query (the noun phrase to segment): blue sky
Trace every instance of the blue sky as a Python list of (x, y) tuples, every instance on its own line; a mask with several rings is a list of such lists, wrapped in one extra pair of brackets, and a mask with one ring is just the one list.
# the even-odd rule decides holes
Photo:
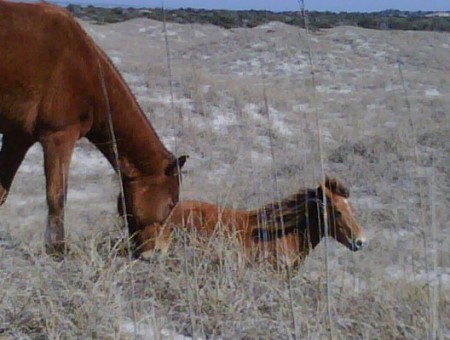
[[(185, 7), (215, 9), (251, 9), (279, 11), (292, 10), (299, 10), (299, 2), (296, 0), (60, 0), (63, 3), (75, 3), (117, 6), (161, 7), (162, 2), (166, 8), (176, 8)], [(373, 11), (378, 11), (388, 9), (441, 11), (450, 11), (450, 0), (309, 0), (305, 0), (305, 7), (310, 10), (331, 11), (360, 11), (364, 12)], [(49, 0), (54, 2), (59, 0)]]

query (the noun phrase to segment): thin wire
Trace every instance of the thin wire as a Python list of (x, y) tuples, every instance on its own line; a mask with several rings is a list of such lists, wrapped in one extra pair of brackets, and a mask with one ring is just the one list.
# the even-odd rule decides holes
[(165, 47), (167, 60), (167, 64), (169, 76), (169, 84), (170, 98), (172, 118), (172, 124), (174, 132), (174, 153), (177, 154), (178, 148), (177, 139), (177, 135), (176, 122), (181, 123), (183, 128), (183, 118), (180, 111), (180, 113), (177, 121), (175, 111), (175, 105), (173, 79), (172, 67), (170, 49), (166, 23), (166, 13), (163, 1), (161, 2), (162, 10), (162, 23), (165, 43)]
[(430, 339), (436, 339), (438, 334), (439, 322), (439, 310), (438, 306), (439, 302), (438, 279), (438, 255), (437, 257), (438, 250), (436, 246), (437, 242), (436, 227), (436, 211), (434, 202), (435, 196), (435, 183), (434, 160), (434, 153), (432, 156), (432, 171), (430, 187), (431, 219), (432, 244), (436, 247), (432, 255), (433, 277), (433, 282), (428, 283), (430, 289), (431, 303), (431, 322)]
[(131, 246), (131, 242), (129, 232), (129, 226), (127, 218), (126, 219), (127, 214), (124, 187), (123, 183), (121, 170), (119, 164), (119, 155), (112, 117), (108, 93), (105, 82), (103, 71), (101, 66), (100, 59), (98, 59), (98, 63), (100, 76), (101, 84), (102, 89), (105, 100), (106, 111), (108, 118), (108, 124), (111, 140), (112, 147), (114, 155), (116, 162), (116, 170), (119, 176), (119, 184), (121, 195), (121, 202), (124, 214), (125, 234), (127, 242), (128, 252), (128, 261), (130, 265), (131, 290), (132, 296), (133, 329), (135, 338), (137, 338), (137, 324), (136, 320), (137, 316), (137, 311), (135, 297), (136, 291), (134, 273), (131, 266), (132, 262)]
[[(276, 197), (278, 201), (279, 211), (279, 220), (281, 224), (281, 228), (284, 235), (285, 233), (285, 227), (284, 223), (282, 207), (281, 202), (281, 197), (279, 187), (278, 178), (276, 172), (275, 165), (275, 156), (273, 138), (273, 132), (271, 128), (271, 123), (270, 112), (266, 88), (265, 75), (261, 64), (262, 89), (263, 93), (264, 107), (265, 113), (267, 117), (270, 150), (272, 161), (272, 174), (275, 187)], [(298, 337), (298, 328), (295, 315), (293, 302), (292, 275), (289, 263), (287, 263), (286, 269), (287, 273), (287, 279), (290, 302), (291, 315), (294, 329), (294, 338), (297, 339)], [(288, 248), (286, 237), (281, 240), (284, 244), (285, 249), (289, 249)], [(284, 259), (288, 262), (289, 258)], [(276, 239), (275, 242), (279, 242)]]
[[(411, 130), (413, 142), (414, 150), (414, 157), (415, 167), (418, 177), (419, 159), (418, 150), (417, 146), (416, 127), (413, 118), (412, 110), (405, 79), (403, 74), (402, 63), (399, 57), (397, 57), (397, 63), (399, 74), (403, 89), (405, 98), (405, 103), (407, 108), (408, 114), (408, 123)], [(422, 181), (420, 181), (418, 185), (419, 205), (419, 213), (420, 223), (423, 227), (427, 225), (426, 221), (425, 212)], [(422, 235), (423, 239), (424, 252), (425, 258), (425, 269), (427, 280), (430, 283), (430, 272), (428, 256), (428, 242), (426, 232), (423, 228), (420, 231)], [(430, 303), (429, 310), (429, 315), (432, 319), (433, 312), (433, 308)], [(428, 297), (431, 302), (432, 299), (430, 291)], [(430, 323), (433, 324), (433, 320), (430, 320)]]
[[(166, 13), (164, 5), (164, 1), (161, 1), (162, 15), (162, 23), (165, 43), (165, 47), (167, 60), (167, 64), (169, 75), (169, 86), (171, 102), (172, 123), (174, 132), (174, 151), (176, 155), (178, 149), (177, 138), (177, 132), (176, 125), (177, 122), (182, 124), (181, 129), (184, 130), (183, 118), (180, 111), (178, 119), (176, 118), (175, 107), (172, 66), (169, 41), (167, 32), (166, 17)], [(190, 280), (188, 263), (187, 258), (188, 254), (187, 249), (187, 244), (186, 233), (183, 233), (184, 261), (184, 271), (186, 283), (186, 299), (188, 303), (188, 310), (192, 333), (194, 337), (196, 328), (194, 315), (191, 300), (192, 293), (190, 287), (189, 280)], [(181, 186), (181, 172), (179, 168), (178, 169), (179, 182)]]
[[(325, 183), (325, 178), (323, 154), (323, 148), (321, 136), (321, 129), (319, 113), (317, 110), (317, 96), (313, 57), (310, 38), (309, 22), (305, 8), (305, 0), (299, 0), (299, 5), (304, 21), (308, 51), (307, 55), (309, 62), (311, 76), (313, 93), (313, 108), (315, 112), (318, 135), (318, 143), (320, 163), (322, 178), (322, 183)], [(327, 198), (324, 192), (323, 197), (323, 202), (325, 206), (323, 210), (324, 224), (325, 259), (325, 264), (326, 278), (325, 282), (326, 296), (326, 301), (327, 317), (329, 326), (330, 336), (333, 340), (334, 337), (331, 310), (331, 294), (329, 280), (330, 280), (329, 269), (329, 255), (328, 232), (329, 228), (328, 221), (327, 202)], [(320, 215), (320, 211), (318, 209), (318, 214)], [(320, 216), (318, 217), (320, 222)]]

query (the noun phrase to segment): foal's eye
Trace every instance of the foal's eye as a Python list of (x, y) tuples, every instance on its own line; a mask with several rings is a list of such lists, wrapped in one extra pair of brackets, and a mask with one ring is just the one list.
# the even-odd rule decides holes
[(334, 212), (335, 216), (336, 217), (341, 217), (342, 213), (338, 210), (337, 210)]

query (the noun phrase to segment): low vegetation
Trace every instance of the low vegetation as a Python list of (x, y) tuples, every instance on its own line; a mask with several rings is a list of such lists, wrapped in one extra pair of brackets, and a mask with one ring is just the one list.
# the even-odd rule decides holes
[[(210, 10), (185, 8), (164, 10), (160, 8), (139, 9), (135, 8), (107, 8), (91, 6), (68, 5), (68, 10), (77, 17), (100, 24), (107, 23), (114, 23), (141, 17), (156, 20), (187, 24), (188, 23), (213, 24), (224, 28), (255, 27), (269, 22), (276, 21), (304, 28), (306, 23), (302, 11), (278, 12), (255, 10), (244, 10), (240, 11), (224, 10)], [(450, 33), (450, 16), (434, 16), (432, 12), (413, 12), (394, 10), (368, 13), (352, 12), (329, 12), (307, 11), (307, 20), (310, 29), (315, 30), (343, 26), (354, 26), (373, 29), (394, 30), (444, 31)]]

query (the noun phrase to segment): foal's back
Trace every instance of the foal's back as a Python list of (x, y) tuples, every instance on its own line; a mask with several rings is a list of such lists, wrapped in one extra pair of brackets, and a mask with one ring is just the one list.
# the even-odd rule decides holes
[[(234, 238), (238, 240), (250, 260), (265, 259), (275, 265), (282, 259), (281, 264), (289, 266), (295, 264), (298, 260), (299, 241), (298, 236), (294, 234), (290, 234), (278, 239), (263, 240), (255, 237), (255, 230), (259, 229), (257, 215), (257, 210), (237, 210), (224, 208), (210, 203), (189, 200), (187, 201), (180, 201), (173, 210), (169, 218), (165, 224), (170, 230), (173, 228), (185, 228), (189, 231), (197, 232), (201, 236), (207, 238), (211, 237), (215, 231), (221, 231), (226, 238)], [(162, 237), (166, 239), (170, 236), (170, 232), (165, 231)], [(160, 248), (167, 248), (169, 240), (163, 241), (165, 245)]]
[(233, 230), (237, 231), (246, 232), (249, 227), (249, 218), (250, 214), (249, 211), (228, 209), (210, 203), (188, 200), (179, 202), (172, 212), (167, 222), (174, 225), (184, 227), (190, 230), (194, 230), (206, 237), (210, 237), (219, 226), (221, 226), (225, 232)]

